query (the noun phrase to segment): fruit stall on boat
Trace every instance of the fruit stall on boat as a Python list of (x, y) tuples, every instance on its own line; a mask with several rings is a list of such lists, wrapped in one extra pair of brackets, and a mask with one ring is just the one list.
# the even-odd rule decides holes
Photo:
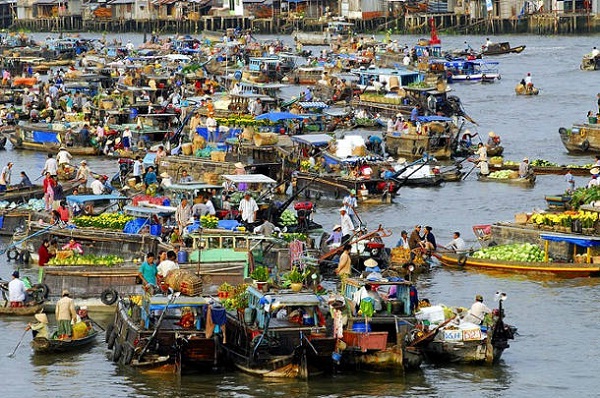
[(312, 292), (293, 292), (289, 290), (264, 293), (251, 286), (246, 289), (247, 303), (243, 308), (227, 310), (226, 338), (221, 343), (221, 348), (225, 353), (229, 361), (242, 371), (258, 376), (270, 378), (295, 378), (306, 379), (311, 376), (333, 370), (332, 355), (336, 346), (336, 339), (326, 335), (325, 318), (326, 309), (321, 309), (322, 299)]
[(216, 325), (222, 325), (225, 310), (221, 306), (214, 304), (208, 298), (183, 296), (178, 292), (168, 296), (137, 296), (119, 299), (113, 323), (106, 328), (106, 340), (114, 362), (142, 370), (159, 368), (165, 372), (195, 371), (209, 370), (220, 365), (218, 350)]
[[(412, 328), (415, 321), (413, 310), (416, 305), (416, 290), (412, 283), (401, 278), (391, 278), (376, 280), (353, 278), (347, 278), (342, 281), (341, 291), (345, 301), (344, 305), (360, 306), (362, 312), (362, 316), (353, 315), (348, 317), (348, 327), (343, 330), (343, 335), (341, 339), (345, 344), (345, 349), (340, 351), (342, 365), (356, 369), (363, 369), (379, 371), (400, 371), (418, 368), (421, 364), (422, 358), (418, 350), (406, 348), (405, 337)], [(367, 295), (366, 285), (381, 298), (382, 310), (375, 310), (376, 305), (372, 297)], [(361, 298), (360, 302), (356, 303), (357, 297)], [(334, 311), (334, 324), (336, 315)], [(353, 307), (350, 312), (354, 312)]]
[[(407, 340), (407, 347), (419, 351), (429, 363), (452, 363), (475, 364), (480, 363), (493, 364), (499, 361), (505, 349), (509, 348), (508, 340), (513, 340), (517, 328), (504, 323), (504, 311), (502, 303), (506, 298), (506, 294), (497, 292), (499, 306), (483, 319), (482, 325), (472, 323), (467, 316), (460, 318), (458, 312), (441, 305), (421, 308), (415, 315), (419, 321), (414, 329), (410, 331)], [(464, 313), (465, 309), (460, 312)]]
[[(592, 164), (584, 165), (577, 165), (573, 164), (565, 165), (561, 165), (541, 159), (535, 159), (530, 162), (531, 168), (536, 175), (563, 175), (568, 171), (574, 176), (590, 176), (590, 171), (593, 166)], [(489, 167), (491, 171), (505, 170), (518, 171), (519, 167), (519, 163), (514, 161), (503, 161), (500, 163), (492, 163), (490, 158)]]
[(454, 122), (452, 118), (441, 116), (418, 116), (418, 126), (409, 125), (408, 133), (398, 133), (386, 134), (384, 139), (388, 153), (393, 156), (399, 156), (408, 159), (416, 159), (421, 157), (426, 154), (439, 160), (450, 159), (452, 154), (452, 150), (456, 145), (458, 139), (459, 129)]
[[(563, 127), (559, 128), (559, 133), (561, 141), (569, 153), (574, 154), (587, 154), (600, 153), (600, 124), (598, 124), (596, 120), (590, 120), (588, 123), (576, 123), (569, 129)], [(589, 123), (592, 121), (595, 123)]]
[(518, 171), (506, 170), (501, 170), (499, 171), (493, 171), (486, 175), (479, 173), (478, 172), (477, 177), (478, 181), (487, 182), (498, 182), (517, 185), (530, 187), (534, 186), (536, 180), (536, 176), (534, 172), (529, 173), (526, 177), (520, 177)]

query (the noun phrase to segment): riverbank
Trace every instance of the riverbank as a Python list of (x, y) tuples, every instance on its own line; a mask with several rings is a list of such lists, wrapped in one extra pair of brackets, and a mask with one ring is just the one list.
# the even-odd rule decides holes
[[(146, 20), (117, 18), (97, 19), (87, 19), (80, 15), (67, 15), (69, 16), (9, 20), (0, 18), (1, 27), (14, 31), (49, 32), (111, 32), (115, 33), (148, 32), (191, 34), (200, 34), (204, 31), (222, 31), (229, 28), (249, 29), (256, 33), (291, 33), (296, 30), (303, 31), (322, 31), (328, 22), (313, 18), (294, 20), (277, 16), (270, 18), (263, 18), (232, 16), (211, 16), (207, 15), (192, 19), (176, 19), (172, 18)], [(378, 18), (370, 20), (355, 20), (356, 33), (373, 33), (390, 31), (397, 34), (428, 34), (430, 29), (428, 19), (433, 18), (438, 31), (445, 34), (537, 34), (542, 35), (589, 34), (600, 33), (600, 20), (595, 14), (585, 13), (543, 13), (507, 18), (470, 18), (464, 15), (449, 13), (434, 14), (417, 13), (404, 15), (398, 18)]]

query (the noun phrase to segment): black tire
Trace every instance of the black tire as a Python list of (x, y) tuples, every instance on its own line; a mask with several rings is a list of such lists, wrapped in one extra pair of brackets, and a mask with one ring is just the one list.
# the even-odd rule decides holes
[(17, 249), (15, 248), (9, 249), (6, 253), (8, 261), (15, 260), (17, 260), (19, 256), (19, 253)]
[(589, 148), (590, 144), (588, 140), (586, 138), (580, 145), (580, 149), (581, 147), (582, 151), (587, 152)]
[(31, 259), (31, 253), (27, 250), (25, 250), (20, 253), (20, 261), (25, 264), (29, 264), (29, 263)]
[(111, 342), (111, 338), (112, 340), (112, 344), (114, 344), (114, 337), (112, 336), (114, 329), (114, 324), (110, 323), (105, 330), (105, 342), (110, 346), (107, 348), (112, 349)]
[(122, 360), (122, 364), (126, 365), (130, 364), (133, 358), (134, 354), (134, 350), (128, 345), (127, 344), (123, 350)]
[(566, 128), (562, 127), (560, 128), (559, 129), (559, 134), (561, 135), (565, 135), (569, 132), (568, 131)]
[(48, 285), (44, 284), (36, 284), (32, 286), (32, 288), (40, 291), (40, 296), (44, 298), (45, 299), (47, 299), (50, 291)]
[(102, 303), (106, 305), (111, 305), (115, 303), (117, 301), (118, 297), (118, 292), (114, 289), (109, 288), (103, 291), (100, 298)]
[(112, 361), (116, 363), (117, 362), (118, 362), (121, 357), (122, 353), (122, 347), (120, 343), (118, 342), (116, 342), (113, 347), (112, 354)]

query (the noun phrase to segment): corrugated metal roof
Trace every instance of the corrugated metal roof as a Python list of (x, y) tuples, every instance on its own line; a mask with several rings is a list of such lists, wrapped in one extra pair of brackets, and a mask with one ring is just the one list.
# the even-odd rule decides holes
[(319, 101), (313, 101), (311, 102), (301, 102), (297, 103), (303, 108), (316, 108), (323, 109), (328, 107), (329, 105), (328, 106), (325, 102)]

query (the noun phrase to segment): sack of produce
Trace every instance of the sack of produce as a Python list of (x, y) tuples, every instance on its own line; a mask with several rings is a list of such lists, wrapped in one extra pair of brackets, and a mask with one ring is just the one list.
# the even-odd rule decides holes
[(83, 338), (87, 336), (88, 332), (88, 328), (86, 323), (82, 321), (78, 321), (80, 322), (75, 323), (72, 328), (72, 339), (74, 340)]

